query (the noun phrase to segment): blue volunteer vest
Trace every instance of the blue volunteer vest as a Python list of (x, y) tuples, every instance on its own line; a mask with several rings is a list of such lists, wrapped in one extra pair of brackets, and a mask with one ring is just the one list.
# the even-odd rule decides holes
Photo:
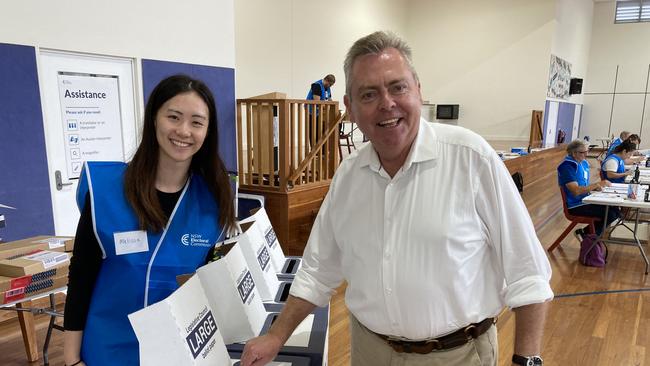
[[(323, 82), (323, 80), (320, 80), (313, 82), (319, 85), (321, 90), (321, 100), (330, 100), (331, 98), (331, 93), (330, 88), (325, 88)], [(314, 100), (314, 96), (310, 86), (310, 88), (306, 98), (308, 100)], [(308, 110), (311, 115), (312, 112), (312, 106), (308, 106)], [(318, 115), (318, 110), (316, 107), (316, 115)]]
[(621, 173), (625, 172), (625, 164), (624, 160), (617, 155), (613, 154), (612, 154), (605, 159), (601, 165), (601, 170), (603, 173), (603, 178), (608, 180), (612, 182), (613, 183), (624, 183), (625, 181), (625, 177), (615, 178), (611, 179), (607, 177), (605, 169), (605, 165), (607, 161), (613, 159), (617, 161), (617, 169), (616, 173)]
[[(579, 163), (574, 159), (570, 156), (566, 156), (564, 160), (560, 166), (567, 164), (576, 169), (576, 180), (579, 186), (585, 186), (589, 185), (589, 180), (590, 170), (589, 163), (585, 160)], [(567, 208), (572, 208), (578, 206), (582, 203), (582, 199), (588, 195), (588, 193), (576, 196), (573, 195), (566, 185), (559, 182), (561, 189), (563, 189), (566, 195), (567, 203)]]
[[(321, 100), (330, 100), (331, 98), (331, 92), (330, 88), (325, 88), (323, 82), (322, 78), (321, 80), (320, 80), (313, 82), (317, 84), (320, 86), (321, 92)], [(314, 100), (314, 97), (313, 92), (310, 88), (306, 98), (308, 100)]]
[(607, 152), (607, 156), (612, 155), (615, 148), (622, 143), (622, 140), (620, 138), (616, 138), (616, 139), (612, 141), (609, 147)]
[(86, 193), (90, 191), (90, 201), (97, 238), (103, 253), (103, 260), (93, 292), (83, 336), (81, 356), (87, 365), (139, 365), (139, 354), (137, 338), (130, 324), (127, 315), (166, 298), (177, 288), (176, 275), (191, 273), (204, 263), (210, 249), (217, 241), (220, 230), (218, 224), (219, 210), (211, 192), (199, 176), (193, 174), (186, 184), (165, 229), (158, 233), (147, 232), (148, 251), (136, 253), (117, 255), (114, 234), (139, 230), (137, 218), (125, 196), (123, 183), (126, 164), (119, 162), (86, 163), (82, 172), (77, 193), (77, 203), (82, 211)]

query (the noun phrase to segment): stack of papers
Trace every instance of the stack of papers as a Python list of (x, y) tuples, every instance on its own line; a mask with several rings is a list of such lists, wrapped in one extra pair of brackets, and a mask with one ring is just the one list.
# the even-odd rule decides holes
[(589, 198), (594, 198), (600, 200), (598, 201), (611, 202), (621, 202), (625, 201), (626, 195), (624, 195), (613, 193), (600, 192), (597, 192), (590, 194)]

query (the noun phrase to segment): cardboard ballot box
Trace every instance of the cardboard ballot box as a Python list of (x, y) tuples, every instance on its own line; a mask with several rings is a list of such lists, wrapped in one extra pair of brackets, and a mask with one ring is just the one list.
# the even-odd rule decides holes
[(275, 303), (283, 304), (286, 303), (292, 283), (292, 281), (284, 281), (280, 283), (280, 286), (277, 292), (273, 301)]
[[(279, 355), (286, 355), (310, 358), (309, 366), (321, 366), (327, 364), (328, 339), (329, 311), (329, 305), (326, 307), (318, 307), (299, 325), (285, 344), (280, 350)], [(281, 310), (283, 305), (266, 303), (265, 306), (266, 310), (270, 312), (264, 324), (261, 334), (267, 333), (271, 325)], [(225, 344), (229, 352), (243, 352), (244, 343)]]
[(242, 234), (230, 240), (237, 242), (239, 245), (259, 291), (262, 301), (272, 301), (278, 291), (280, 284), (274, 268), (271, 262), (270, 252), (265, 240), (257, 227), (259, 223), (255, 221), (241, 224)]
[(70, 237), (57, 237), (41, 235), (42, 236), (37, 236), (10, 242), (2, 243), (0, 245), (0, 259), (8, 258), (26, 254), (38, 250), (64, 251), (66, 245), (72, 245), (74, 239)]
[(69, 265), (69, 259), (71, 255), (69, 253), (45, 250), (38, 250), (31, 253), (16, 256), (3, 259), (0, 259), (0, 276), (15, 277), (36, 274), (51, 269), (63, 267)]
[(205, 295), (200, 279), (197, 275), (193, 276), (171, 295), (164, 300), (149, 306), (128, 316), (139, 342), (140, 360), (140, 365), (145, 366), (207, 365), (226, 366), (231, 366), (230, 358), (226, 350), (219, 326), (215, 318), (213, 309)]
[[(284, 355), (278, 355), (274, 360), (265, 366), (310, 366), (310, 359), (305, 357), (298, 356)], [(229, 352), (230, 357), (233, 364), (233, 366), (240, 366), (241, 352)]]
[(238, 223), (242, 224), (254, 221), (258, 223), (258, 229), (268, 245), (271, 256), (271, 259), (276, 272), (280, 272), (285, 265), (286, 259), (281, 247), (264, 207), (260, 207), (256, 212), (247, 218), (243, 219)]
[(278, 279), (284, 281), (289, 280), (293, 280), (297, 271), (302, 265), (302, 258), (298, 256), (287, 256), (284, 264), (282, 268), (277, 274)]
[(223, 245), (217, 249), (222, 250), (223, 257), (198, 269), (196, 273), (199, 277), (207, 298), (214, 311), (215, 318), (221, 329), (221, 333), (225, 342), (228, 343), (245, 341), (259, 334), (267, 315), (255, 282), (238, 243), (227, 245)]

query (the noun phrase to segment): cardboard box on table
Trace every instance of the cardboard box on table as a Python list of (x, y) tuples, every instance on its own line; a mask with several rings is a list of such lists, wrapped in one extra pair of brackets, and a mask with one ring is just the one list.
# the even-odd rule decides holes
[(291, 279), (299, 267), (301, 259), (298, 257), (286, 257), (277, 238), (264, 207), (260, 207), (259, 209), (253, 210), (255, 212), (252, 215), (240, 221), (240, 225), (254, 221), (257, 223), (257, 227), (260, 233), (266, 242), (270, 252), (273, 265), (280, 280), (287, 279)]
[(38, 250), (30, 253), (2, 259), (0, 259), (0, 276), (13, 277), (18, 277), (40, 273), (51, 269), (58, 268), (69, 265), (70, 254), (64, 252), (44, 250)]
[(58, 277), (67, 277), (69, 270), (69, 266), (63, 266), (55, 268), (49, 269), (45, 271), (30, 275), (15, 277), (0, 276), (0, 291), (14, 290), (21, 287), (25, 287), (31, 284), (53, 278)]
[(149, 306), (128, 316), (138, 339), (140, 355), (140, 365), (144, 366), (208, 365), (220, 366), (231, 365), (230, 358), (226, 350), (219, 326), (215, 318), (213, 309), (210, 305), (199, 277), (193, 276), (171, 295), (164, 300)]
[[(285, 344), (280, 350), (279, 355), (289, 355), (309, 358), (310, 361), (309, 366), (321, 366), (327, 364), (328, 342), (329, 306), (323, 307), (318, 307), (299, 325)], [(265, 334), (269, 330), (272, 323), (282, 309), (283, 304), (264, 304), (266, 310), (270, 312), (265, 322), (260, 334)], [(243, 352), (244, 344), (240, 343), (229, 344), (227, 342), (226, 347), (229, 352)]]
[[(56, 276), (43, 278), (37, 281), (31, 281), (23, 283), (10, 281), (17, 279), (13, 278), (9, 280), (5, 277), (0, 277), (0, 281), (2, 281), (6, 289), (0, 291), (0, 304), (6, 304), (11, 302), (18, 301), (31, 296), (47, 292), (51, 290), (67, 286), (68, 280), (67, 271), (63, 274), (57, 274)], [(13, 287), (6, 288), (7, 283), (12, 284)]]
[(280, 287), (280, 283), (271, 262), (271, 258), (268, 247), (257, 226), (259, 222), (254, 221), (241, 224), (242, 233), (230, 241), (235, 242), (239, 245), (260, 295), (263, 302), (274, 300)]
[(37, 250), (64, 251), (66, 246), (69, 242), (73, 243), (74, 239), (70, 237), (59, 237), (40, 235), (42, 236), (37, 236), (10, 242), (2, 243), (0, 245), (0, 259), (4, 259), (26, 254)]

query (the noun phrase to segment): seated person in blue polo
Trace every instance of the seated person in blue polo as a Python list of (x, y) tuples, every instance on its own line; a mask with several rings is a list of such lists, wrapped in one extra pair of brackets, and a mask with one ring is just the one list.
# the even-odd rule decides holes
[[(566, 202), (568, 210), (571, 215), (593, 217), (597, 219), (596, 224), (596, 234), (600, 235), (606, 226), (619, 217), (619, 212), (618, 208), (610, 207), (606, 223), (607, 224), (603, 224), (606, 206), (589, 204), (581, 202), (591, 191), (600, 190), (606, 186), (612, 185), (608, 180), (600, 180), (594, 183), (590, 183), (590, 166), (587, 160), (588, 146), (584, 140), (575, 140), (567, 145), (567, 155), (557, 168), (558, 176), (558, 182), (566, 197)], [(584, 235), (584, 228), (576, 230), (578, 235)]]
[[(212, 93), (203, 82), (184, 75), (175, 75), (162, 80), (152, 91), (145, 109), (142, 140), (131, 162), (86, 162), (79, 180), (77, 203), (81, 212), (70, 269), (64, 323), (64, 359), (67, 366), (140, 365), (138, 342), (127, 315), (164, 299), (177, 289), (176, 276), (193, 272), (207, 261), (214, 245), (224, 232), (229, 232), (235, 225), (233, 197), (227, 172), (219, 155), (216, 107)], [(195, 245), (186, 245), (182, 239), (187, 235), (200, 238)]]
[(601, 165), (601, 178), (608, 180), (613, 183), (625, 183), (625, 177), (634, 173), (634, 170), (625, 170), (625, 161), (630, 158), (636, 149), (636, 145), (628, 140), (625, 140), (614, 149), (612, 154), (605, 159)]

